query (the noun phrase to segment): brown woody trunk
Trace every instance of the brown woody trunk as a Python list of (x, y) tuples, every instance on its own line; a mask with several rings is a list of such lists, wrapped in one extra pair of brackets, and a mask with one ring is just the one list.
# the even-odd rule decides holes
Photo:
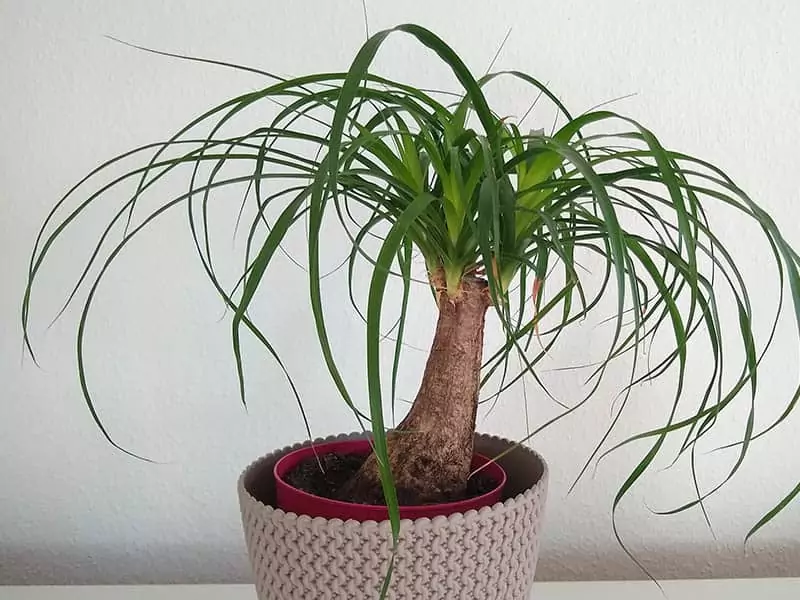
[[(469, 275), (463, 278), (456, 294), (448, 296), (443, 273), (440, 269), (430, 277), (436, 293), (439, 311), (437, 327), (419, 391), (409, 413), (399, 426), (388, 434), (389, 458), (400, 504), (416, 504), (446, 501), (463, 493), (470, 472), (482, 357), (485, 315), (490, 302), (486, 281)], [(374, 454), (342, 491), (339, 497), (355, 502), (380, 504), (384, 502)]]

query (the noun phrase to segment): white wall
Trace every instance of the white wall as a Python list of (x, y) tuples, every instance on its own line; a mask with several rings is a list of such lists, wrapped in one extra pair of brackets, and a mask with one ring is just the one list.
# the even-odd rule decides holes
[[(62, 245), (35, 304), (34, 338), (43, 369), (22, 358), (18, 312), (32, 239), (47, 210), (76, 179), (107, 156), (165, 136), (211, 104), (261, 84), (257, 78), (145, 54), (104, 39), (105, 33), (151, 47), (254, 65), (290, 74), (345, 68), (364, 36), (359, 2), (152, 1), (131, 2), (0, 0), (0, 407), (0, 583), (73, 582), (232, 581), (248, 578), (233, 485), (240, 469), (258, 454), (303, 438), (301, 421), (275, 366), (251, 351), (249, 414), (238, 403), (227, 321), (195, 258), (181, 214), (168, 219), (122, 259), (100, 294), (88, 341), (90, 374), (103, 419), (121, 443), (162, 462), (148, 465), (115, 452), (101, 438), (84, 407), (74, 370), (74, 311), (46, 330), (91, 236), (77, 232)], [(725, 167), (782, 223), (788, 239), (800, 245), (797, 221), (796, 151), (800, 118), (800, 3), (792, 1), (559, 2), (369, 1), (372, 31), (409, 20), (436, 29), (477, 72), (484, 69), (509, 26), (514, 31), (496, 67), (527, 70), (550, 84), (577, 112), (620, 95), (637, 93), (614, 107), (648, 123), (668, 144), (709, 158)], [(794, 506), (753, 541), (745, 555), (741, 542), (746, 531), (800, 476), (796, 417), (753, 451), (739, 478), (709, 503), (716, 541), (696, 512), (660, 519), (649, 508), (670, 508), (691, 494), (686, 464), (648, 477), (620, 511), (620, 529), (643, 563), (658, 577), (800, 575), (800, 506)], [(541, 579), (640, 577), (612, 538), (610, 508), (614, 493), (644, 447), (613, 454), (568, 497), (567, 487), (608, 423), (612, 386), (579, 416), (533, 440), (553, 468), (553, 485), (540, 571)], [(322, 369), (308, 317), (303, 274), (288, 267), (277, 273), (282, 282), (258, 313), (299, 376), (315, 435), (355, 428)], [(757, 396), (763, 421), (775, 414), (799, 375), (793, 322), (785, 319)], [(756, 306), (767, 306), (774, 296), (773, 277), (754, 250), (755, 232), (724, 221), (720, 223), (754, 285)], [(391, 42), (379, 61), (388, 72), (424, 84), (442, 83), (434, 60), (400, 42)], [(667, 383), (638, 389), (624, 432), (648, 426), (670, 393)], [(353, 346), (344, 368), (353, 377), (361, 366), (357, 322), (348, 320), (343, 298), (331, 296), (335, 338)], [(523, 434), (520, 389), (509, 392), (482, 428), (514, 437)], [(550, 382), (563, 398), (578, 398), (581, 381), (566, 374), (550, 374)], [(583, 357), (585, 329), (557, 352), (560, 365)], [(414, 322), (411, 337), (425, 346), (431, 325), (429, 308)], [(409, 358), (402, 391), (412, 395), (423, 357)], [(731, 457), (704, 457), (707, 481), (714, 481)], [(529, 102), (521, 89), (510, 89), (502, 103), (520, 112)], [(534, 423), (553, 411), (539, 398), (531, 408)], [(726, 424), (720, 434), (733, 434), (735, 422)]]

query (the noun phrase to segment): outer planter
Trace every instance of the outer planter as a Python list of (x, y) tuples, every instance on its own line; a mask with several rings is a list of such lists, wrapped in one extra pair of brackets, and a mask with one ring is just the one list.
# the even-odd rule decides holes
[[(330, 519), (337, 518), (343, 520), (353, 519), (361, 522), (369, 520), (381, 521), (389, 519), (387, 506), (358, 504), (334, 500), (317, 496), (293, 487), (283, 479), (297, 464), (315, 456), (315, 452), (321, 454), (336, 452), (340, 454), (369, 454), (371, 447), (369, 441), (363, 438), (330, 441), (326, 443), (305, 446), (284, 455), (275, 464), (273, 471), (276, 488), (276, 507), (288, 512)], [(485, 473), (497, 483), (494, 489), (482, 495), (459, 501), (447, 503), (400, 507), (400, 519), (433, 518), (440, 515), (447, 516), (454, 513), (480, 509), (485, 506), (491, 506), (501, 501), (501, 494), (506, 481), (505, 471), (497, 463), (482, 455), (475, 454), (472, 461), (472, 469), (484, 466)]]
[[(503, 502), (478, 510), (438, 517), (401, 521), (401, 540), (396, 554), (389, 596), (395, 600), (527, 600), (532, 586), (538, 553), (538, 539), (547, 487), (547, 468), (542, 458), (530, 449), (520, 447), (499, 460), (508, 475)], [(281, 450), (260, 459), (247, 468), (239, 479), (239, 496), (246, 541), (260, 600), (375, 600), (379, 595), (391, 554), (390, 523), (348, 521), (300, 516), (275, 508), (275, 483), (272, 473), (276, 461), (288, 452), (308, 443)], [(494, 457), (513, 443), (496, 437), (477, 435), (475, 448), (478, 453)], [(360, 434), (329, 439), (357, 439)]]

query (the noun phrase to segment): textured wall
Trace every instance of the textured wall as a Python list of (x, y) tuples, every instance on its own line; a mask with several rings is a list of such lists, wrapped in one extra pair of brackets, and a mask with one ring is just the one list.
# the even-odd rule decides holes
[[(100, 292), (88, 335), (90, 375), (103, 419), (121, 443), (160, 462), (146, 465), (112, 450), (100, 437), (84, 407), (74, 372), (74, 310), (48, 330), (46, 326), (68, 288), (76, 259), (90, 250), (92, 224), (67, 237), (38, 292), (34, 337), (43, 369), (22, 358), (18, 310), (30, 247), (40, 221), (61, 192), (104, 157), (165, 136), (211, 104), (260, 85), (259, 78), (148, 55), (105, 39), (105, 34), (157, 48), (255, 65), (287, 74), (345, 68), (364, 35), (359, 2), (151, 1), (132, 2), (0, 0), (0, 400), (0, 583), (75, 582), (233, 581), (248, 578), (233, 486), (239, 469), (256, 455), (303, 437), (302, 424), (276, 367), (250, 346), (250, 413), (238, 404), (227, 321), (196, 260), (181, 214), (169, 217), (123, 257)], [(784, 226), (788, 239), (800, 245), (797, 221), (796, 148), (800, 118), (800, 4), (792, 1), (702, 2), (575, 1), (437, 2), (368, 2), (372, 30), (409, 20), (433, 27), (456, 47), (477, 72), (485, 68), (510, 25), (514, 30), (496, 66), (526, 70), (549, 82), (577, 112), (618, 96), (637, 93), (614, 107), (648, 123), (670, 145), (713, 159), (731, 172)], [(692, 493), (686, 464), (653, 475), (621, 506), (620, 531), (644, 564), (658, 577), (800, 575), (800, 506), (795, 506), (743, 550), (744, 533), (797, 479), (796, 418), (755, 447), (739, 478), (709, 504), (716, 540), (696, 512), (659, 519), (650, 510), (673, 507)], [(586, 410), (533, 440), (550, 462), (554, 476), (540, 571), (541, 579), (640, 577), (614, 540), (609, 514), (614, 492), (645, 449), (639, 446), (611, 456), (569, 496), (566, 490), (607, 425), (615, 387), (609, 386)], [(323, 371), (306, 306), (303, 273), (288, 266), (274, 270), (278, 284), (255, 310), (299, 377), (315, 435), (355, 428)], [(760, 424), (775, 415), (797, 377), (798, 354), (790, 318), (785, 320), (759, 386)], [(764, 251), (757, 232), (719, 214), (717, 222), (755, 286), (754, 306), (765, 309), (775, 297), (774, 274), (752, 248)], [(334, 337), (349, 381), (357, 381), (362, 366), (360, 329), (341, 295), (341, 281), (326, 286)], [(450, 84), (434, 59), (395, 40), (382, 53), (378, 64), (389, 73), (426, 85)], [(620, 435), (656, 424), (671, 392), (669, 381), (637, 389)], [(521, 389), (508, 393), (481, 428), (511, 436), (523, 434)], [(593, 328), (583, 327), (566, 339), (546, 367), (586, 361)], [(583, 393), (579, 376), (549, 372), (547, 381), (562, 399), (576, 399)], [(425, 347), (433, 317), (422, 296), (409, 339)], [(730, 454), (702, 455), (704, 482), (715, 482), (732, 462)], [(425, 355), (411, 354), (405, 364), (401, 395), (412, 396)], [(518, 115), (531, 100), (523, 88), (501, 88), (504, 111)], [(534, 424), (553, 414), (552, 405), (537, 397), (530, 410)], [(741, 423), (723, 422), (718, 442), (730, 438)], [(217, 218), (230, 223), (230, 205)]]

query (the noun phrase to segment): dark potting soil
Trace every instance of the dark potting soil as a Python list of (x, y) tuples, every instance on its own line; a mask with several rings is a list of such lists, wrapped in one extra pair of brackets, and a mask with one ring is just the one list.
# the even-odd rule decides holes
[[(365, 455), (332, 453), (319, 455), (319, 463), (315, 456), (299, 463), (290, 471), (284, 475), (285, 481), (294, 487), (309, 493), (326, 498), (347, 501), (353, 500), (339, 495), (339, 491), (350, 478), (354, 476), (366, 459)], [(462, 493), (443, 499), (442, 502), (453, 502), (476, 497), (489, 492), (497, 486), (496, 481), (482, 471), (468, 479), (466, 490)], [(398, 488), (398, 500), (401, 505), (410, 506), (422, 504), (414, 495)], [(377, 489), (374, 498), (369, 500), (371, 504), (384, 504), (382, 491)]]

